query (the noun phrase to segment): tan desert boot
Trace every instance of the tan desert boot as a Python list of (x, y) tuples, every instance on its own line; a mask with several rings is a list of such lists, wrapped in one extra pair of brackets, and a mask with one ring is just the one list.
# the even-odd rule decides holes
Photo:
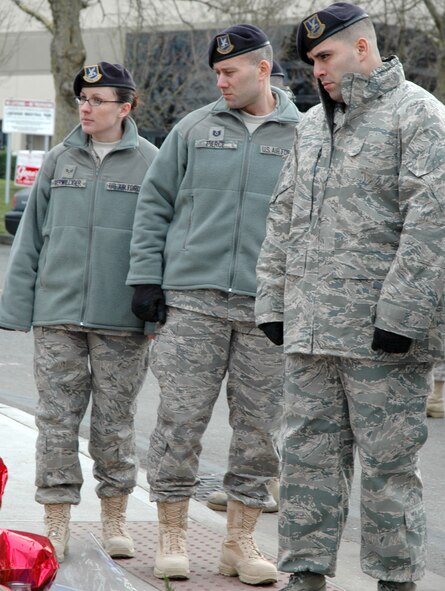
[(126, 495), (111, 497), (105, 497), (101, 499), (102, 538), (105, 550), (112, 558), (129, 558), (133, 557), (135, 553), (133, 541), (128, 531), (126, 524), (126, 511), (128, 500), (128, 495)]
[(187, 579), (190, 577), (189, 560), (187, 553), (186, 541), (187, 537), (187, 520), (189, 499), (170, 503), (166, 502), (157, 502), (159, 526), (158, 543), (155, 560), (154, 571), (154, 575), (159, 578), (180, 579)]
[(261, 513), (261, 508), (249, 507), (238, 501), (229, 500), (227, 506), (227, 534), (222, 546), (219, 568), (219, 573), (228, 576), (238, 576), (241, 582), (254, 585), (277, 582), (277, 568), (265, 559), (259, 550), (253, 538), (253, 534), (256, 523)]
[(70, 534), (69, 528), (71, 504), (66, 503), (60, 504), (44, 504), (45, 515), (44, 519), (45, 523), (45, 534), (51, 542), (55, 550), (57, 559), (59, 563), (62, 563), (68, 550), (68, 542)]

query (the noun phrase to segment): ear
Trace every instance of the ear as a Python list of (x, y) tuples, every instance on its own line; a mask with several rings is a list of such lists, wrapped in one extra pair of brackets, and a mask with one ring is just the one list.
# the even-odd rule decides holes
[(271, 66), (267, 60), (264, 59), (259, 62), (258, 67), (260, 75), (260, 79), (263, 79), (270, 78), (271, 68)]
[(360, 60), (362, 61), (368, 57), (369, 53), (369, 43), (367, 39), (363, 37), (360, 37), (356, 42), (355, 46)]
[(121, 105), (121, 109), (119, 115), (122, 117), (126, 117), (129, 113), (131, 110), (131, 104), (127, 102), (126, 102)]

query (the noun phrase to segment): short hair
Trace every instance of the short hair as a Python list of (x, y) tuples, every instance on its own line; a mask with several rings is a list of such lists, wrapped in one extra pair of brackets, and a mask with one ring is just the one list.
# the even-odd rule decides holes
[(365, 37), (370, 43), (373, 49), (378, 52), (377, 38), (375, 28), (370, 18), (368, 17), (355, 23), (335, 34), (335, 38), (348, 42), (353, 42), (360, 37)]
[(266, 60), (269, 64), (272, 70), (273, 60), (273, 52), (272, 45), (267, 45), (257, 49), (245, 54), (246, 56), (252, 64), (256, 65), (262, 61), (262, 60)]

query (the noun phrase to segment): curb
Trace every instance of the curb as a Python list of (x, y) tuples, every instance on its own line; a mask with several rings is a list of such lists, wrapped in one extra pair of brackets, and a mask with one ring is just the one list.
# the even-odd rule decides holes
[(0, 234), (0, 244), (4, 244), (11, 245), (14, 237), (12, 235), (4, 234)]

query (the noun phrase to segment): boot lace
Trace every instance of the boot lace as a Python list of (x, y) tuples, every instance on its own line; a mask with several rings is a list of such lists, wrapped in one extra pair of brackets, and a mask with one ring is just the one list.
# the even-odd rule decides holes
[(122, 503), (119, 498), (116, 500), (107, 500), (106, 512), (103, 525), (108, 537), (121, 536), (128, 537), (128, 533), (122, 508)]
[(186, 542), (182, 530), (177, 528), (171, 528), (168, 530), (163, 532), (164, 551), (169, 554), (186, 554)]
[(66, 535), (66, 531), (68, 527), (68, 517), (67, 512), (64, 506), (53, 505), (50, 511), (46, 515), (47, 537), (55, 540), (62, 541)]
[(254, 540), (252, 535), (243, 535), (238, 538), (237, 542), (244, 555), (251, 559), (264, 559), (264, 558), (256, 544)]
[(258, 515), (257, 515), (256, 511), (249, 511), (247, 508), (244, 510), (242, 527), (239, 533), (237, 541), (242, 551), (248, 558), (257, 559), (264, 559), (253, 537), (253, 533), (257, 520)]
[(166, 524), (170, 527), (174, 528), (181, 524), (186, 523), (187, 518), (187, 514), (183, 506), (179, 503), (172, 503), (164, 513), (164, 520)]

